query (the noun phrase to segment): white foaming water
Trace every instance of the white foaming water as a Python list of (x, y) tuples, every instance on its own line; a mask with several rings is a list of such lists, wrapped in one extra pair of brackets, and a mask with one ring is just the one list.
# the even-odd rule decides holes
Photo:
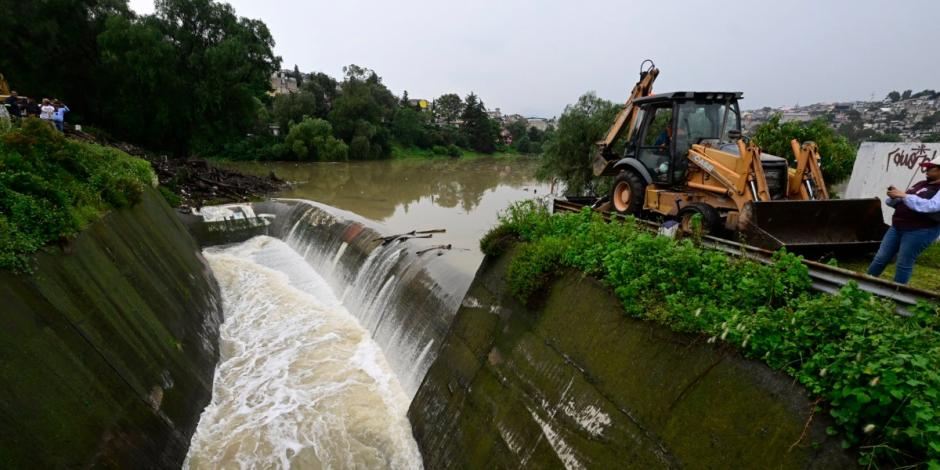
[(340, 302), (324, 279), (285, 243), (271, 237), (257, 237), (246, 242), (221, 249), (208, 249), (205, 254), (221, 287), (225, 316), (220, 335), (221, 357), (215, 376), (212, 400), (202, 415), (183, 468), (419, 468), (423, 465), (407, 419), (408, 400), (377, 344)]

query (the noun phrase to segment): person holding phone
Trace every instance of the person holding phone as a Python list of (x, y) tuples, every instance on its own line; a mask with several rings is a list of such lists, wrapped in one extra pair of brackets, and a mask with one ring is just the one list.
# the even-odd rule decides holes
[(940, 237), (940, 157), (919, 165), (926, 170), (926, 179), (915, 184), (905, 191), (889, 185), (886, 204), (895, 209), (891, 226), (886, 233), (876, 254), (866, 273), (876, 277), (881, 274), (893, 258), (897, 257), (894, 281), (901, 284), (907, 284), (912, 276), (914, 264), (918, 256), (935, 241)]

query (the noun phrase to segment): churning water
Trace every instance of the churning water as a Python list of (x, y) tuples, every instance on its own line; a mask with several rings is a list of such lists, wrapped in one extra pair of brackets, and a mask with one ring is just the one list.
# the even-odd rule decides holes
[(409, 400), (376, 343), (336, 296), (328, 283), (292, 247), (272, 237), (257, 237), (237, 245), (205, 250), (222, 292), (226, 319), (221, 329), (221, 358), (216, 372), (211, 402), (205, 409), (193, 439), (185, 468), (421, 468), (421, 459), (406, 416)]

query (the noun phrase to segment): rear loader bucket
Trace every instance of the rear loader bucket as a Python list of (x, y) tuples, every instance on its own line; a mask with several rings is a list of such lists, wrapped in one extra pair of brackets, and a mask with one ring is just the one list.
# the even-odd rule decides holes
[(749, 244), (774, 251), (785, 246), (788, 251), (804, 254), (831, 252), (852, 252), (861, 253), (873, 251), (877, 248), (887, 228), (883, 221), (881, 203), (877, 198), (865, 199), (753, 202), (746, 205), (741, 219), (742, 231)]

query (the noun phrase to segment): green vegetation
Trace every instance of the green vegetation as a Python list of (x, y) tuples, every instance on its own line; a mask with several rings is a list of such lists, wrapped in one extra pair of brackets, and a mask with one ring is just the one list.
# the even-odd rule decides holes
[(315, 119), (307, 117), (298, 124), (291, 126), (290, 131), (285, 139), (285, 146), (300, 160), (340, 161), (347, 159), (348, 147), (344, 142), (333, 137), (331, 124), (323, 119)]
[[(446, 154), (455, 155), (457, 147), (484, 154), (504, 150), (498, 123), (490, 118), (482, 101), (471, 92), (465, 101), (452, 92), (441, 96), (439, 106), (423, 106), (393, 94), (375, 71), (356, 65), (345, 66), (340, 81), (323, 73), (302, 74), (297, 66), (283, 74), (296, 82), (297, 91), (270, 96), (271, 76), (280, 69), (281, 59), (273, 54), (274, 41), (264, 22), (237, 16), (230, 4), (215, 0), (159, 0), (152, 15), (138, 15), (131, 11), (126, 0), (61, 0), (54, 2), (11, 2), (0, 19), (0, 26), (7, 34), (0, 38), (0, 69), (21, 96), (60, 98), (72, 107), (67, 121), (108, 130), (108, 136), (155, 151), (172, 152), (176, 157), (196, 154), (236, 160), (296, 160), (305, 161), (378, 159), (391, 157), (393, 145), (425, 149), (444, 148)], [(530, 135), (515, 150), (522, 154), (539, 152)]]
[(0, 269), (29, 270), (29, 255), (49, 243), (65, 239), (76, 234), (85, 226), (113, 208), (127, 207), (139, 201), (145, 186), (154, 182), (155, 177), (148, 163), (112, 148), (74, 141), (66, 138), (46, 123), (34, 118), (23, 120), (20, 127), (0, 135)]
[[(913, 287), (940, 292), (940, 244), (933, 244), (925, 250), (917, 260), (915, 264), (913, 275), (909, 283)], [(866, 272), (867, 268), (871, 261), (870, 257), (861, 259), (839, 260), (834, 259), (829, 261), (841, 267), (859, 272)], [(882, 274), (881, 278), (892, 279), (895, 273), (895, 265), (892, 263)]]
[[(356, 65), (345, 66), (343, 81), (338, 81), (320, 72), (301, 77), (298, 92), (275, 96), (269, 106), (259, 111), (258, 133), (220, 146), (212, 154), (231, 160), (289, 160), (312, 161), (365, 160), (401, 157), (403, 153), (409, 156), (460, 156), (469, 153), (490, 154), (507, 150), (501, 141), (499, 123), (490, 118), (483, 103), (473, 92), (465, 102), (453, 93), (445, 94), (425, 108), (408, 99), (406, 91), (399, 100), (384, 84), (376, 72)], [(520, 153), (536, 153), (540, 147), (530, 145), (527, 139), (524, 152), (514, 146), (509, 148)], [(283, 138), (270, 135), (268, 128), (276, 124)], [(306, 135), (304, 147), (298, 147), (297, 140), (300, 135)], [(320, 145), (307, 143), (315, 137), (324, 140)], [(536, 131), (539, 141), (544, 133)]]
[(807, 123), (793, 121), (785, 123), (780, 123), (780, 115), (776, 115), (755, 130), (752, 137), (764, 152), (783, 157), (792, 162), (794, 158), (790, 143), (792, 139), (802, 142), (813, 141), (818, 145), (821, 161), (820, 165), (825, 177), (827, 184), (831, 185), (841, 182), (850, 176), (854, 165), (856, 150), (846, 138), (836, 133), (827, 123), (824, 119), (816, 119)]
[(595, 143), (602, 138), (621, 108), (609, 101), (597, 97), (595, 93), (590, 92), (581, 96), (576, 104), (567, 106), (558, 121), (558, 128), (546, 138), (541, 147), (543, 154), (538, 176), (543, 179), (559, 178), (572, 193), (583, 192), (604, 192), (596, 189), (603, 180), (593, 176), (591, 162), (595, 149)]
[(210, 0), (159, 0), (153, 15), (136, 15), (128, 9), (127, 0), (64, 0), (52, 2), (7, 2), (0, 24), (7, 33), (0, 43), (5, 52), (0, 59), (0, 68), (14, 88), (23, 96), (60, 98), (71, 106), (70, 122), (91, 124), (108, 130), (114, 137), (153, 149), (171, 151), (178, 156), (216, 147), (253, 131), (270, 83), (270, 75), (279, 67), (280, 59), (273, 54), (273, 40), (266, 26), (260, 21), (237, 17), (231, 5)]
[(703, 335), (708, 341), (732, 344), (746, 356), (760, 360), (795, 377), (812, 394), (822, 399), (837, 426), (829, 432), (843, 434), (845, 446), (859, 450), (862, 465), (940, 465), (940, 317), (933, 306), (921, 305), (910, 319), (895, 314), (893, 305), (849, 285), (835, 295), (814, 294), (806, 268), (795, 255), (778, 252), (773, 265), (765, 265), (700, 248), (691, 240), (674, 240), (641, 230), (631, 219), (610, 225), (591, 212), (553, 216), (531, 202), (511, 207), (499, 226), (480, 243), (488, 254), (501, 249), (507, 237), (514, 235), (522, 245), (509, 267), (508, 288), (523, 302), (529, 302), (551, 276), (563, 267), (574, 268), (604, 281), (619, 296), (628, 315), (660, 323), (677, 331)]

